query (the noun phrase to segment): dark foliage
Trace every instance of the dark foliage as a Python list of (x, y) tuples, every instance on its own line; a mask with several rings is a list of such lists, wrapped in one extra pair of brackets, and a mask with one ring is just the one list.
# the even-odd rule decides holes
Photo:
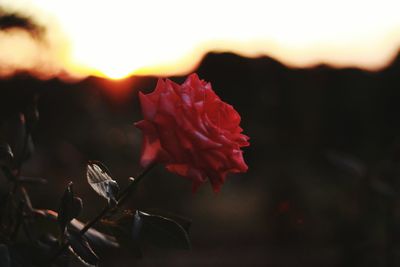
[[(100, 260), (93, 247), (119, 248), (119, 244), (116, 238), (110, 235), (102, 233), (92, 228), (97, 223), (105, 216), (109, 217), (118, 211), (117, 205), (121, 203), (134, 192), (137, 184), (148, 171), (147, 169), (135, 179), (131, 179), (131, 184), (119, 194), (119, 187), (116, 181), (112, 179), (107, 169), (101, 162), (91, 161), (86, 166), (88, 183), (99, 195), (107, 199), (108, 203), (104, 210), (86, 225), (77, 220), (83, 208), (83, 202), (81, 198), (76, 196), (73, 189), (73, 183), (69, 182), (61, 198), (58, 212), (34, 208), (29, 194), (25, 186), (34, 185), (44, 186), (48, 181), (42, 178), (21, 176), (22, 165), (35, 153), (31, 134), (39, 118), (37, 107), (37, 98), (36, 96), (18, 116), (11, 115), (4, 118), (1, 135), (0, 152), (0, 166), (3, 174), (7, 180), (8, 190), (2, 192), (0, 206), (0, 266), (8, 267), (15, 266), (68, 266), (72, 255), (86, 265), (91, 266), (97, 266)], [(144, 234), (140, 233), (141, 239), (172, 241), (171, 246), (175, 246), (183, 242), (188, 244), (187, 230), (171, 219), (140, 212), (140, 216), (131, 223), (130, 228), (135, 227), (137, 220), (143, 220), (144, 230), (150, 226), (161, 231), (157, 233), (153, 231)], [(135, 236), (128, 235), (128, 239), (136, 243)], [(118, 226), (118, 221), (110, 221), (112, 226)], [(137, 228), (136, 232), (143, 232)], [(139, 250), (139, 243), (135, 249)], [(185, 244), (183, 248), (190, 248)]]

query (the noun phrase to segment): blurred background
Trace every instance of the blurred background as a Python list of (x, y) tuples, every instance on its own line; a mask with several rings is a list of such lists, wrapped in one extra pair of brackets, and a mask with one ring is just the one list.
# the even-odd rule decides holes
[[(241, 113), (244, 133), (250, 136), (251, 146), (243, 150), (249, 169), (248, 173), (229, 176), (220, 193), (214, 194), (209, 184), (205, 184), (193, 195), (189, 181), (168, 173), (159, 165), (141, 184), (137, 194), (126, 207), (172, 212), (192, 219), (191, 238), (193, 247), (191, 251), (166, 251), (151, 249), (145, 251), (144, 259), (136, 260), (128, 249), (104, 251), (98, 255), (103, 259), (102, 266), (251, 266), (400, 266), (400, 204), (399, 200), (400, 150), (400, 54), (400, 23), (397, 17), (391, 15), (397, 2), (365, 3), (364, 9), (359, 2), (339, 3), (332, 9), (337, 16), (325, 18), (319, 11), (329, 12), (328, 8), (307, 0), (293, 14), (279, 13), (273, 16), (287, 22), (273, 25), (290, 25), (265, 33), (272, 41), (245, 35), (239, 38), (240, 26), (221, 27), (219, 32), (232, 32), (226, 43), (218, 41), (195, 53), (191, 50), (175, 61), (161, 60), (159, 65), (150, 65), (152, 60), (133, 66), (136, 53), (120, 56), (114, 52), (122, 47), (117, 46), (111, 51), (101, 50), (93, 54), (97, 60), (71, 64), (59, 59), (71, 55), (44, 37), (54, 29), (43, 18), (35, 21), (38, 10), (56, 19), (72, 51), (79, 39), (74, 39), (64, 17), (52, 5), (44, 9), (40, 0), (29, 8), (0, 1), (0, 69), (3, 75), (0, 81), (0, 108), (3, 121), (23, 110), (34, 95), (39, 94), (40, 120), (33, 134), (35, 153), (22, 169), (23, 175), (42, 177), (49, 181), (46, 186), (28, 187), (36, 207), (56, 210), (62, 193), (69, 181), (74, 181), (76, 193), (85, 201), (81, 219), (87, 221), (100, 211), (106, 203), (86, 184), (85, 169), (86, 160), (98, 160), (104, 163), (122, 187), (128, 183), (128, 178), (140, 172), (139, 159), (141, 140), (140, 131), (132, 125), (141, 118), (137, 94), (139, 90), (150, 92), (155, 86), (158, 76), (172, 75), (171, 80), (181, 83), (189, 72), (197, 72), (201, 78), (212, 83), (213, 88), (223, 100), (233, 105)], [(186, 29), (181, 28), (168, 34), (151, 29), (136, 34), (136, 40), (147, 40), (146, 34), (156, 37), (155, 47), (171, 47), (170, 38), (191, 36)], [(220, 18), (237, 18), (236, 9), (205, 5)], [(254, 20), (245, 29), (274, 29), (263, 17), (263, 12)], [(91, 6), (94, 19), (102, 15), (108, 23), (114, 19)], [(116, 37), (105, 36), (106, 44), (118, 43)], [(163, 11), (146, 19), (163, 20)], [(208, 9), (198, 5), (189, 7), (193, 11)], [(273, 32), (279, 32), (285, 38), (275, 40)], [(255, 0), (252, 9), (242, 9), (243, 14), (258, 7)], [(367, 22), (378, 22), (376, 27), (368, 28)], [(214, 19), (202, 13), (203, 22)], [(84, 36), (95, 38), (97, 30)], [(282, 7), (269, 2), (278, 12)], [(148, 46), (149, 53), (157, 53), (152, 46)], [(368, 43), (370, 39), (386, 42)], [(174, 11), (185, 12), (186, 6)], [(111, 61), (100, 61), (113, 55)], [(162, 52), (169, 55), (169, 49), (165, 48)], [(54, 46), (58, 52), (52, 55)], [(309, 26), (314, 30), (304, 31)]]

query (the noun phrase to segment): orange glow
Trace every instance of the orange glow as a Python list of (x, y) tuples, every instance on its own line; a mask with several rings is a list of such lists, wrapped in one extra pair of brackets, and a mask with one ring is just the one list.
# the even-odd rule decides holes
[(268, 55), (292, 66), (303, 67), (321, 63), (325, 63), (337, 66), (353, 66), (374, 70), (385, 66), (393, 57), (400, 47), (400, 1), (396, 0), (371, 1), (367, 0), (341, 0), (331, 1), (309, 0), (248, 0), (244, 1), (214, 0), (193, 1), (165, 0), (115, 0), (111, 1), (85, 0), (2, 0), (0, 5), (32, 16), (47, 27), (47, 45), (36, 44), (26, 36), (3, 36), (0, 45), (0, 73), (12, 72), (13, 68), (41, 70), (54, 75), (65, 71), (73, 76), (94, 75), (118, 79), (134, 74), (139, 75), (173, 75), (184, 74), (193, 69), (207, 51), (230, 51), (246, 56)]

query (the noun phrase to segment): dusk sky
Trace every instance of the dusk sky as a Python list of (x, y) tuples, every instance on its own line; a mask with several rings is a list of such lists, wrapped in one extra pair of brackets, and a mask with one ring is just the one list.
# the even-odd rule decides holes
[(378, 69), (386, 65), (394, 57), (400, 46), (400, 2), (395, 0), (370, 1), (354, 0), (321, 1), (313, 0), (292, 1), (288, 0), (276, 1), (230, 1), (226, 0), (214, 1), (155, 1), (95, 1), (21, 0), (0, 0), (0, 6), (7, 12), (14, 12), (28, 17), (45, 29), (44, 36), (40, 41), (22, 31), (0, 32), (0, 73), (7, 74), (19, 69), (29, 70), (34, 69), (38, 72), (55, 75), (62, 71), (75, 75), (95, 75), (113, 78), (121, 78), (131, 74), (145, 74), (162, 75), (185, 74), (196, 66), (204, 54), (210, 51), (225, 52), (232, 52), (251, 57), (265, 55), (273, 57), (288, 65), (303, 67), (323, 63), (339, 66), (354, 66), (369, 69)]

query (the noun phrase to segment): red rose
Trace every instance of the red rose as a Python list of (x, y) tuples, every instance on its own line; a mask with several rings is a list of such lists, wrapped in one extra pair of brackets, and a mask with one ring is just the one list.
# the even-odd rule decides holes
[(219, 191), (228, 173), (246, 172), (248, 168), (243, 159), (241, 147), (248, 146), (248, 137), (242, 134), (242, 129), (239, 125), (241, 118), (232, 106), (222, 101), (211, 88), (211, 84), (199, 79), (196, 74), (191, 74), (181, 86), (167, 79), (165, 81), (159, 79), (156, 88), (153, 92), (146, 95), (139, 93), (144, 120), (134, 123), (143, 132), (143, 141), (141, 159), (141, 165), (145, 167), (156, 162), (162, 162), (169, 171), (193, 180), (193, 186), (194, 190), (208, 178), (213, 186), (214, 191)]

